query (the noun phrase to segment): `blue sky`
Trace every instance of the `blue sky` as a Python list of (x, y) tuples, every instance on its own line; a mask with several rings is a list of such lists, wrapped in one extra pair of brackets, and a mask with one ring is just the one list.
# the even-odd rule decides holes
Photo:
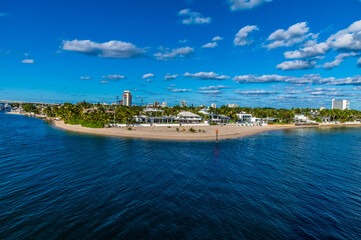
[(134, 103), (164, 101), (171, 105), (178, 104), (183, 98), (188, 104), (201, 105), (237, 103), (241, 106), (282, 107), (330, 107), (332, 98), (350, 99), (352, 108), (361, 109), (360, 97), (361, 83), (361, 0), (249, 0), (159, 0), (155, 1), (143, 0), (116, 1), (66, 0), (59, 1), (33, 0), (0, 0), (0, 83), (0, 99), (55, 102), (76, 102), (85, 100), (92, 102), (111, 102), (125, 90), (131, 90), (134, 97)]

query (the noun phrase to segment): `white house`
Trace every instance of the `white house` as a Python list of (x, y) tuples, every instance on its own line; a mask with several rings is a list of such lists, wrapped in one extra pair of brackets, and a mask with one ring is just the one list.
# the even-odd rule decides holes
[(177, 116), (177, 121), (180, 123), (201, 123), (203, 119), (198, 115), (188, 111), (181, 111)]

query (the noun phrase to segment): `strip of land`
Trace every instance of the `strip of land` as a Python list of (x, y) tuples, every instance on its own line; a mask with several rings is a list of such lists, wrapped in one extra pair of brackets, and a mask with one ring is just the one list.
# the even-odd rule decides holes
[(94, 134), (106, 136), (126, 137), (133, 138), (153, 139), (164, 140), (193, 141), (216, 141), (216, 130), (218, 130), (218, 140), (233, 139), (256, 134), (268, 131), (286, 129), (299, 128), (303, 126), (296, 126), (292, 124), (288, 125), (251, 126), (239, 127), (235, 124), (221, 125), (197, 126), (192, 127), (196, 131), (194, 132), (189, 131), (190, 127), (165, 127), (161, 126), (153, 127), (134, 127), (129, 130), (125, 127), (111, 128), (87, 128), (80, 125), (72, 125), (66, 124), (62, 121), (54, 121), (54, 126), (61, 129), (74, 132), (83, 133)]

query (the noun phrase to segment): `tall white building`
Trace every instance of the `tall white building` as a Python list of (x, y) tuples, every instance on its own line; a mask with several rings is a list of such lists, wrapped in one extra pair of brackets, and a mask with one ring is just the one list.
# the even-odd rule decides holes
[(217, 108), (217, 104), (216, 103), (212, 103), (211, 106), (213, 108)]
[(228, 107), (231, 108), (235, 108), (239, 107), (239, 105), (237, 104), (232, 103), (234, 104), (228, 104)]
[(132, 106), (132, 96), (130, 92), (131, 91), (124, 91), (123, 96), (123, 105), (126, 106)]
[(182, 107), (186, 107), (187, 105), (185, 100), (181, 100), (180, 106)]
[(167, 107), (167, 102), (162, 102), (161, 107)]
[(339, 109), (341, 110), (350, 109), (350, 101), (348, 100), (340, 100), (332, 99), (332, 109)]

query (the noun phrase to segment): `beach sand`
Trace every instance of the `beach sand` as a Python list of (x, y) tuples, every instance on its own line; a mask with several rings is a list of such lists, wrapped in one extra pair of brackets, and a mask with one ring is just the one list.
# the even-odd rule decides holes
[[(216, 130), (218, 130), (218, 140), (233, 139), (256, 134), (268, 131), (277, 130), (299, 128), (306, 127), (304, 126), (295, 126), (294, 124), (284, 125), (254, 126), (249, 126), (239, 127), (235, 124), (226, 125), (196, 126), (192, 128), (197, 131), (193, 133), (188, 130), (192, 127), (173, 127), (170, 128), (161, 126), (147, 127), (132, 127), (132, 130), (128, 130), (126, 127), (110, 128), (87, 128), (80, 125), (72, 125), (66, 124), (62, 121), (54, 121), (54, 126), (61, 129), (74, 132), (93, 134), (108, 136), (125, 137), (133, 138), (154, 139), (189, 141), (215, 141), (216, 137)], [(179, 128), (178, 132), (176, 128)]]

